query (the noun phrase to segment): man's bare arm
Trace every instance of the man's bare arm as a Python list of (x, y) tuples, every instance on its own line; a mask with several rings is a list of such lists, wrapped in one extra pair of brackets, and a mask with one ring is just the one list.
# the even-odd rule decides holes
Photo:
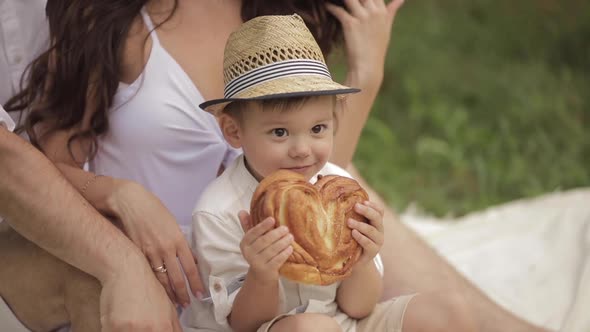
[(121, 232), (91, 207), (67, 181), (48, 159), (24, 140), (0, 127), (0, 214), (19, 233), (57, 257), (97, 278), (103, 286), (101, 297), (101, 314), (104, 331), (181, 331), (175, 311), (140, 250)]
[(17, 136), (0, 128), (0, 213), (15, 230), (36, 244), (63, 260), (102, 280), (107, 279), (119, 263), (113, 258), (123, 253), (136, 254), (133, 244), (117, 229), (96, 212), (72, 187), (50, 161), (32, 146)]

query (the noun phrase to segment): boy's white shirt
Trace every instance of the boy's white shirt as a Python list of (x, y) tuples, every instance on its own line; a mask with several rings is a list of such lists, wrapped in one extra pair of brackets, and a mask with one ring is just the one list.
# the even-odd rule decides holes
[(11, 117), (8, 114), (0, 104), (0, 126), (4, 127), (10, 131), (13, 131), (15, 127), (15, 124)]
[[(193, 229), (191, 237), (191, 245), (199, 263), (199, 270), (205, 286), (209, 291), (212, 301), (208, 303), (197, 300), (191, 301), (191, 308), (183, 313), (182, 321), (184, 326), (200, 329), (211, 329), (219, 331), (231, 331), (227, 319), (237, 292), (234, 286), (237, 279), (248, 271), (248, 264), (241, 254), (239, 244), (244, 234), (237, 215), (240, 210), (249, 211), (250, 202), (258, 182), (245, 167), (243, 156), (237, 158), (223, 174), (210, 184), (201, 196), (200, 200), (193, 211)], [(318, 304), (326, 314), (335, 314), (338, 310), (335, 298), (339, 283), (325, 286), (304, 285), (280, 278), (280, 313), (286, 313), (296, 308), (304, 310), (309, 303), (316, 302), (313, 307), (318, 309)], [(318, 174), (326, 175), (333, 174), (351, 177), (345, 170), (329, 162)], [(374, 261), (381, 273), (383, 272), (381, 260), (378, 255)], [(312, 178), (312, 182), (317, 181), (317, 175)]]

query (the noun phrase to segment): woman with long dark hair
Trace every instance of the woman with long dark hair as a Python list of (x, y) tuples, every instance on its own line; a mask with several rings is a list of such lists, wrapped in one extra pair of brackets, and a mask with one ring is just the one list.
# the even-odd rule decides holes
[[(185, 305), (189, 301), (183, 278), (185, 273), (196, 296), (200, 289), (197, 270), (182, 233), (189, 233), (190, 210), (206, 184), (214, 178), (225, 163), (238, 154), (223, 141), (213, 117), (197, 108), (203, 97), (211, 98), (222, 94), (221, 60), (226, 37), (243, 21), (261, 14), (299, 12), (305, 18), (326, 54), (342, 36), (341, 24), (328, 10), (343, 18), (350, 18), (349, 31), (345, 36), (349, 41), (350, 84), (365, 89), (362, 95), (347, 102), (351, 111), (341, 120), (342, 134), (333, 160), (344, 167), (350, 162), (361, 128), (382, 78), (382, 68), (391, 25), (399, 0), (388, 7), (381, 1), (350, 1), (361, 18), (356, 18), (340, 7), (320, 1), (226, 1), (222, 2), (168, 1), (104, 1), (78, 0), (68, 2), (50, 1), (47, 6), (51, 43), (50, 49), (35, 60), (30, 68), (27, 87), (5, 106), (10, 111), (31, 111), (24, 126), (32, 141), (46, 153), (95, 208), (119, 221), (129, 236), (144, 252), (154, 268), (167, 273), (155, 272), (173, 300)], [(88, 160), (92, 174), (79, 168)], [(155, 194), (156, 198), (141, 187)]]
[[(383, 78), (383, 66), (393, 20), (402, 0), (395, 0), (387, 4), (382, 0), (346, 0), (342, 2), (305, 0), (291, 1), (253, 0), (204, 1), (182, 0), (90, 0), (50, 1), (47, 8), (52, 46), (31, 65), (26, 88), (6, 105), (8, 111), (31, 111), (24, 126), (33, 143), (52, 159), (68, 179), (96, 209), (120, 222), (122, 228), (144, 253), (173, 301), (186, 306), (190, 299), (183, 279), (185, 274), (193, 294), (200, 297), (201, 286), (196, 267), (184, 236), (188, 231), (191, 209), (204, 188), (238, 152), (227, 146), (218, 130), (215, 118), (196, 108), (205, 99), (212, 99), (223, 95), (222, 63), (225, 40), (243, 21), (258, 15), (299, 13), (305, 20), (325, 53), (329, 53), (334, 43), (344, 38), (348, 64), (346, 85), (360, 88), (363, 92), (349, 98), (339, 124), (332, 161), (345, 168), (350, 162), (361, 131)], [(383, 256), (385, 267), (385, 297), (448, 287), (466, 289), (467, 299), (482, 315), (480, 323), (498, 319), (505, 323), (481, 327), (508, 330), (531, 327), (496, 306), (470, 285), (410, 231), (398, 222), (390, 210)], [(87, 161), (91, 172), (81, 169)]]

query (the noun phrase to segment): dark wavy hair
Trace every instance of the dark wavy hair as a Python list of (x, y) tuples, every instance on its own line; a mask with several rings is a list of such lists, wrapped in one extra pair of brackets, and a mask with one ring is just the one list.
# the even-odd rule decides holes
[[(68, 1), (48, 0), (46, 10), (49, 25), (50, 47), (30, 64), (21, 80), (21, 91), (6, 103), (5, 107), (8, 112), (30, 111), (24, 122), (18, 130), (27, 132), (33, 144), (39, 148), (40, 136), (62, 130), (76, 129), (74, 134), (69, 138), (68, 148), (72, 156), (72, 143), (80, 138), (90, 139), (90, 157), (95, 154), (97, 137), (108, 130), (107, 110), (112, 106), (119, 82), (122, 55), (128, 33), (134, 20), (149, 0), (72, 0)], [(331, 50), (333, 45), (341, 39), (342, 32), (339, 22), (325, 10), (325, 0), (299, 0), (287, 1), (265, 0), (243, 0), (241, 14), (244, 21), (260, 15), (277, 15), (297, 13), (303, 18), (326, 56)], [(81, 127), (85, 112), (89, 107), (93, 107), (89, 125), (83, 129)], [(174, 0), (174, 6), (168, 17), (162, 24), (171, 18), (178, 6), (178, 0)], [(38, 132), (38, 125), (42, 125), (42, 131)]]
[(296, 13), (301, 16), (316, 39), (325, 56), (329, 55), (334, 45), (340, 43), (342, 39), (342, 29), (340, 24), (337, 19), (324, 9), (327, 2), (343, 6), (343, 0), (302, 0), (288, 1), (266, 0), (243, 0), (241, 14), (244, 21), (263, 15), (288, 15)]

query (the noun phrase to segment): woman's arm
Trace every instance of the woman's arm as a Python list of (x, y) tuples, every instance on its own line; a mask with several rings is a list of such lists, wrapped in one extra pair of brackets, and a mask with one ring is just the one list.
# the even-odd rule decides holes
[[(164, 331), (181, 331), (176, 316), (175, 310), (155, 279), (142, 253), (122, 233), (90, 207), (86, 202), (61, 175), (59, 171), (38, 151), (17, 136), (0, 127), (0, 200), (0, 213), (14, 229), (30, 240), (59, 258), (97, 278), (103, 286), (101, 294), (101, 311), (104, 327), (110, 331), (126, 331), (130, 327), (149, 327)], [(145, 301), (146, 295), (152, 301)]]
[(346, 8), (327, 3), (327, 10), (341, 22), (343, 28), (347, 57), (348, 70), (345, 82), (346, 86), (361, 88), (361, 92), (347, 97), (342, 110), (331, 161), (344, 168), (349, 165), (353, 157), (361, 133), (383, 80), (385, 58), (389, 43), (391, 28), (397, 11), (403, 3), (403, 0), (394, 0), (386, 5), (383, 0), (346, 0)]
[(156, 196), (135, 182), (106, 176), (98, 177), (94, 174), (81, 169), (89, 154), (90, 141), (82, 139), (73, 141), (68, 150), (68, 140), (79, 128), (68, 130), (57, 131), (45, 136), (39, 143), (42, 149), (56, 165), (65, 177), (83, 196), (94, 207), (105, 215), (110, 217), (119, 222), (127, 235), (139, 248), (145, 255), (153, 267), (165, 265), (168, 273), (158, 273), (157, 276), (172, 300), (177, 303), (186, 306), (191, 302), (185, 282), (185, 275), (195, 296), (202, 292), (202, 285), (194, 258), (184, 237), (174, 217)]

